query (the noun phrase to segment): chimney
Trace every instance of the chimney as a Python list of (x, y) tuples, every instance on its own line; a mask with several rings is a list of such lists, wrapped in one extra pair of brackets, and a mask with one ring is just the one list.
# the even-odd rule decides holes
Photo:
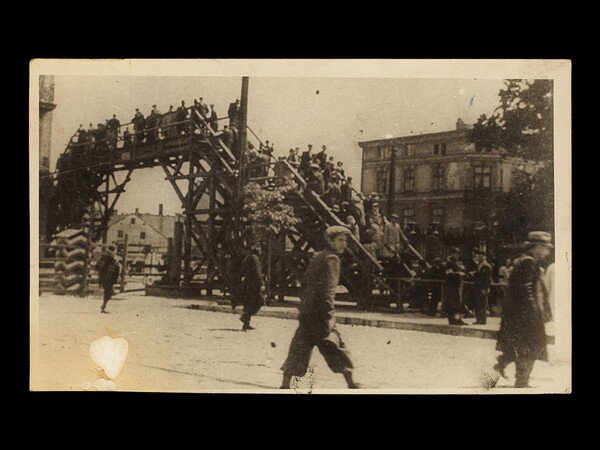
[(457, 122), (456, 123), (456, 130), (461, 130), (469, 128), (461, 118), (458, 118)]
[(138, 214), (139, 213), (139, 209), (137, 208), (135, 208), (135, 214)]
[(163, 204), (159, 204), (159, 216), (162, 216), (163, 214)]

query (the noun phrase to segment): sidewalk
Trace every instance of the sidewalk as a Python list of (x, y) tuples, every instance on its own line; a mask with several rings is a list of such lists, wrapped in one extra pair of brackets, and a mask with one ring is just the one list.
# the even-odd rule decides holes
[[(489, 339), (496, 339), (500, 324), (500, 317), (488, 317), (486, 325), (473, 325), (474, 319), (463, 319), (468, 325), (462, 326), (450, 325), (445, 317), (431, 317), (416, 311), (398, 312), (391, 308), (385, 311), (370, 312), (357, 310), (354, 306), (346, 303), (336, 302), (336, 322), (340, 324), (418, 331), (451, 335)], [(269, 306), (263, 306), (256, 316), (297, 320), (299, 300), (291, 299), (282, 303), (278, 302)], [(225, 299), (210, 299), (196, 300), (184, 307), (196, 310), (218, 312), (233, 313), (230, 302)], [(547, 344), (555, 345), (554, 322), (546, 324)], [(236, 311), (241, 314), (242, 306), (237, 306)]]

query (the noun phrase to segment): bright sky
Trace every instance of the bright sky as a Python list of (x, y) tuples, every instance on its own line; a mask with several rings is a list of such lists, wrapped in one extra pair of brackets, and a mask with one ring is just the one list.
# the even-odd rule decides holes
[[(250, 77), (248, 124), (261, 139), (275, 143), (275, 155), (286, 155), (291, 147), (306, 148), (310, 142), (317, 151), (325, 143), (328, 148), (328, 154), (344, 162), (346, 174), (354, 178), (356, 186), (360, 186), (361, 152), (358, 142), (372, 139), (453, 130), (458, 116), (471, 125), (482, 113), (490, 113), (498, 104), (498, 94), (503, 80), (475, 79), (282, 78)], [(155, 103), (161, 112), (166, 112), (171, 104), (176, 108), (183, 99), (188, 106), (201, 96), (207, 104), (213, 103), (219, 116), (225, 116), (229, 103), (240, 96), (242, 77), (134, 76), (62, 76), (55, 76), (55, 102), (57, 106), (53, 113), (51, 170), (81, 122), (87, 130), (89, 123), (97, 124), (116, 114), (121, 123), (130, 122), (137, 107), (147, 116)], [(158, 204), (163, 203), (165, 214), (181, 213), (180, 202), (169, 183), (165, 181), (162, 168), (136, 170), (117, 206), (118, 212), (131, 212), (138, 208), (143, 213), (158, 213)]]

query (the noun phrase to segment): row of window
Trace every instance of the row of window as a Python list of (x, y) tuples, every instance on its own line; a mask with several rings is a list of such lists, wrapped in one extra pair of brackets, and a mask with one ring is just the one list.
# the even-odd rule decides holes
[[(473, 168), (473, 187), (476, 189), (491, 189), (491, 172), (492, 170), (490, 166), (477, 166)], [(445, 168), (441, 165), (437, 165), (432, 167), (432, 182), (431, 186), (433, 191), (439, 191), (443, 189), (445, 182)], [(376, 191), (384, 193), (388, 192), (390, 168), (379, 168), (376, 173)], [(408, 167), (403, 170), (403, 184), (402, 186), (403, 192), (415, 192), (415, 168)]]
[[(411, 207), (407, 207), (402, 210), (402, 223), (403, 227), (405, 227), (412, 223), (415, 223), (415, 209)], [(430, 223), (438, 224), (442, 225), (444, 220), (444, 212), (442, 207), (434, 206), (431, 211)]]
[[(139, 235), (139, 239), (144, 240), (142, 239), (146, 239), (146, 233), (145, 231), (141, 231)], [(124, 238), (124, 230), (118, 230), (117, 233), (118, 238)]]
[[(397, 155), (406, 156), (415, 156), (415, 147), (411, 144), (404, 144), (399, 147), (395, 147), (397, 151)], [(433, 144), (433, 155), (446, 155), (447, 151), (447, 143), (442, 142)], [(378, 157), (380, 159), (389, 159), (391, 156), (392, 147), (377, 147)]]

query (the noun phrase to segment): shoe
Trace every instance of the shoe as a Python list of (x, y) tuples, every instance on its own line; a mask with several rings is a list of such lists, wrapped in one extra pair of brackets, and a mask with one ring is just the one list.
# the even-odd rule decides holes
[(467, 325), (467, 323), (466, 323), (460, 319), (449, 319), (449, 324), (452, 325)]
[(500, 375), (496, 372), (492, 372), (494, 373), (484, 373), (481, 380), (482, 386), (487, 389), (491, 389), (495, 387), (500, 379)]
[(360, 389), (363, 387), (358, 383), (352, 383), (348, 385), (348, 388), (351, 389)]
[(501, 367), (497, 364), (495, 364), (493, 368), (493, 370), (497, 372), (501, 377), (506, 379), (506, 378), (505, 374), (504, 369), (500, 368)]

